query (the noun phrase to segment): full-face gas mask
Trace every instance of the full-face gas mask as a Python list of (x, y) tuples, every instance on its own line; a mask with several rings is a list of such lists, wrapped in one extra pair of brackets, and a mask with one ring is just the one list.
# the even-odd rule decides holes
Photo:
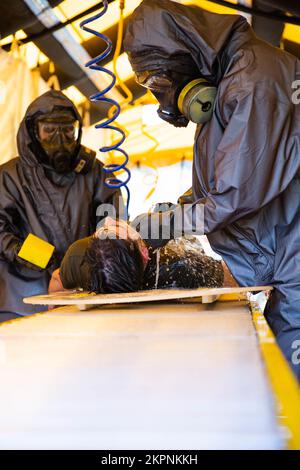
[(136, 79), (139, 84), (149, 89), (159, 102), (158, 114), (160, 118), (177, 127), (187, 127), (189, 120), (197, 124), (202, 124), (206, 122), (211, 118), (217, 89), (203, 78), (196, 78), (196, 74), (181, 73), (178, 71), (164, 70), (166, 71), (148, 71), (136, 73)]
[(48, 162), (53, 169), (58, 173), (67, 173), (73, 169), (73, 167), (76, 149), (78, 148), (79, 123), (75, 118), (72, 112), (67, 110), (62, 110), (51, 113), (42, 115), (35, 120), (35, 134), (38, 141), (48, 158)]
[(56, 173), (63, 174), (73, 171), (76, 173), (87, 174), (92, 168), (95, 160), (96, 152), (80, 144), (81, 138), (81, 127), (79, 122), (72, 110), (64, 107), (55, 107), (52, 112), (46, 113), (38, 113), (37, 115), (29, 116), (26, 120), (26, 124), (31, 140), (30, 146), (40, 163), (47, 165), (54, 169)]

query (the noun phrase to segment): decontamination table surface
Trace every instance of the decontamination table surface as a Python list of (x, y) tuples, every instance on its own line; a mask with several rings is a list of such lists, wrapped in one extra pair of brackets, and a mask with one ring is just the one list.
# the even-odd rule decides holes
[(247, 301), (208, 303), (153, 303), (97, 308), (83, 312), (69, 306), (9, 323), (0, 326), (0, 449), (6, 449), (277, 449), (285, 447), (284, 439), (276, 420), (274, 404)]

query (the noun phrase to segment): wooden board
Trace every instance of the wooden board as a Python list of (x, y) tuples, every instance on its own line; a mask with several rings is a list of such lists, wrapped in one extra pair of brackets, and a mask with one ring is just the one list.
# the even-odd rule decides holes
[(234, 287), (212, 288), (184, 289), (164, 289), (140, 291), (125, 294), (121, 293), (111, 294), (96, 294), (80, 291), (69, 291), (57, 292), (52, 294), (29, 297), (23, 299), (24, 303), (36, 305), (54, 305), (58, 306), (65, 305), (76, 305), (81, 309), (87, 308), (85, 306), (100, 305), (123, 304), (133, 303), (183, 299), (196, 298), (201, 298), (203, 303), (210, 303), (216, 300), (221, 296), (225, 295), (240, 294), (244, 294), (248, 292), (254, 292), (272, 290), (272, 286), (253, 286), (249, 287)]

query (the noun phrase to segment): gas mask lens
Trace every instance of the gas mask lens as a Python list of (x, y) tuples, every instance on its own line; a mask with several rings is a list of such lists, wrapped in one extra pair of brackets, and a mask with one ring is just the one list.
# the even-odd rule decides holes
[(79, 131), (79, 125), (78, 121), (72, 122), (59, 122), (39, 121), (37, 131), (40, 142), (48, 144), (54, 143), (57, 139), (63, 143), (70, 143), (76, 141), (78, 137)]
[(158, 74), (154, 72), (144, 72), (140, 73), (136, 73), (136, 81), (142, 86), (151, 90), (161, 90), (162, 88), (166, 88), (171, 86), (172, 85), (172, 81), (170, 77), (169, 77), (165, 74), (164, 73)]
[(41, 146), (48, 158), (49, 165), (53, 167), (56, 172), (61, 173), (66, 173), (72, 171), (80, 128), (78, 120), (74, 119), (72, 115), (61, 113), (56, 116), (44, 116), (36, 121), (36, 134)]
[(136, 79), (139, 84), (150, 90), (159, 103), (159, 107), (157, 111), (160, 118), (176, 127), (186, 127), (188, 124), (188, 120), (179, 112), (177, 104), (178, 86), (181, 86), (181, 81), (187, 77), (180, 75), (180, 83), (178, 84), (174, 77), (174, 73), (166, 71), (149, 71), (147, 72), (136, 73)]

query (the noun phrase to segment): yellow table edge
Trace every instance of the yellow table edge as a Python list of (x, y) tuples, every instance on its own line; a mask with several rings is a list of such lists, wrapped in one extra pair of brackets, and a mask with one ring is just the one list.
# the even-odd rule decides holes
[(271, 330), (266, 321), (260, 308), (256, 302), (250, 300), (250, 305), (252, 316), (258, 339), (261, 353), (263, 357), (267, 373), (274, 396), (277, 415), (280, 425), (288, 430), (287, 443), (288, 450), (300, 450), (300, 387), (294, 375), (281, 351)]

